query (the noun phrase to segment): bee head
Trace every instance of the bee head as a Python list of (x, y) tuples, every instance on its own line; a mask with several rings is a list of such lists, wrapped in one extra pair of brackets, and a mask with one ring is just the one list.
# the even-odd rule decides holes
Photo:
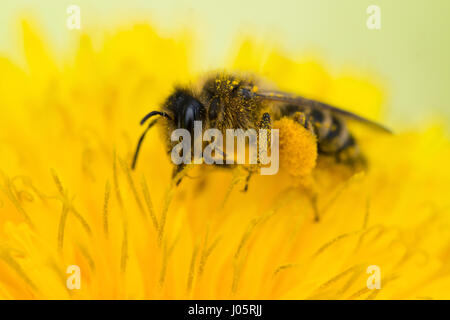
[[(206, 112), (203, 104), (188, 91), (184, 89), (176, 89), (174, 93), (167, 99), (164, 107), (165, 111), (152, 111), (145, 116), (141, 121), (141, 126), (149, 119), (155, 116), (160, 116), (165, 118), (172, 122), (175, 127), (179, 129), (185, 129), (189, 131), (192, 137), (194, 136), (194, 121), (200, 121), (204, 122)], [(141, 146), (146, 134), (155, 123), (156, 123), (157, 119), (151, 122), (141, 136), (138, 142), (131, 167), (134, 169), (136, 165), (137, 160)]]
[(205, 108), (201, 102), (190, 93), (188, 91), (181, 89), (177, 89), (168, 99), (166, 103), (167, 109), (172, 112), (173, 116), (174, 125), (178, 128), (186, 129), (191, 133), (193, 133), (194, 127), (194, 121), (204, 121), (205, 117)]

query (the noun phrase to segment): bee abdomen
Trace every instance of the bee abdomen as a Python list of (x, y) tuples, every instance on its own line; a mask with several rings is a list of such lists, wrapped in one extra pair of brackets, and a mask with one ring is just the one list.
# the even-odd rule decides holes
[(317, 136), (318, 149), (321, 154), (335, 155), (339, 158), (340, 154), (347, 153), (351, 155), (351, 157), (358, 157), (359, 151), (357, 143), (355, 139), (348, 130), (348, 129), (344, 120), (336, 116), (329, 111), (288, 104), (280, 107), (279, 117), (290, 117), (301, 124), (306, 128), (312, 131)]
[(333, 115), (331, 117), (331, 125), (326, 127), (326, 134), (319, 141), (318, 147), (320, 152), (329, 154), (336, 153), (344, 149), (347, 145), (351, 143), (352, 136), (350, 135), (345, 123), (339, 118)]
[[(308, 123), (312, 126), (313, 132), (317, 137), (318, 142), (324, 141), (327, 137), (332, 126), (332, 116), (329, 111), (324, 111), (316, 109), (312, 109), (308, 107), (304, 107), (297, 105), (292, 105), (288, 104), (280, 107), (280, 118), (285, 116), (288, 117), (293, 117), (299, 113), (304, 113), (305, 119), (301, 124), (308, 128), (309, 124)], [(297, 116), (297, 122), (299, 117)]]

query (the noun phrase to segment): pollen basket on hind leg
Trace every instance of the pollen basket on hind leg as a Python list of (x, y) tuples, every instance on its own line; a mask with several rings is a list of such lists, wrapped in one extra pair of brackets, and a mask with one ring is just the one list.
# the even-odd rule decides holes
[(285, 117), (274, 123), (274, 128), (279, 129), (279, 144), (280, 164), (280, 168), (286, 171), (293, 176), (298, 177), (303, 177), (309, 175), (316, 165), (317, 155), (317, 143), (314, 134), (293, 120)]

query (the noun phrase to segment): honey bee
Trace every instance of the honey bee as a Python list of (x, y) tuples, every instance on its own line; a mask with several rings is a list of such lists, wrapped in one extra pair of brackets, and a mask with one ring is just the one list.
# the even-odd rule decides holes
[[(131, 168), (135, 168), (140, 149), (144, 138), (150, 128), (160, 119), (164, 119), (166, 123), (166, 134), (168, 150), (172, 147), (170, 136), (172, 131), (179, 128), (186, 129), (193, 135), (194, 121), (201, 121), (203, 128), (216, 128), (224, 134), (227, 129), (270, 129), (273, 121), (286, 117), (292, 118), (314, 134), (316, 138), (319, 155), (332, 155), (337, 161), (351, 164), (359, 161), (364, 163), (364, 158), (359, 149), (356, 139), (347, 127), (347, 120), (352, 119), (385, 132), (391, 132), (387, 128), (377, 123), (350, 112), (321, 102), (284, 92), (265, 89), (261, 81), (248, 76), (242, 77), (227, 73), (221, 73), (206, 78), (194, 87), (177, 87), (163, 104), (160, 111), (151, 111), (141, 121), (141, 126), (154, 116), (160, 117), (150, 122), (138, 141)], [(177, 165), (174, 170), (174, 176), (183, 169), (183, 165)], [(247, 191), (251, 170), (246, 180), (245, 190)]]

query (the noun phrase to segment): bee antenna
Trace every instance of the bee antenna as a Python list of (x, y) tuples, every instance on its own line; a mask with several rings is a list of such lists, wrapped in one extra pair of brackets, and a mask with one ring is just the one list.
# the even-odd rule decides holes
[[(132, 168), (133, 171), (135, 168), (139, 152), (143, 141), (146, 135), (149, 130), (157, 121), (157, 119), (156, 119), (151, 122), (150, 122), (148, 126), (143, 133), (140, 138), (137, 145), (135, 153), (133, 159), (131, 168)], [(143, 120), (150, 117), (152, 116), (145, 116), (147, 117), (143, 119)]]
[(141, 126), (142, 125), (150, 118), (156, 115), (162, 116), (169, 119), (169, 120), (173, 120), (172, 119), (166, 112), (154, 111), (152, 111), (146, 115), (140, 122)]

